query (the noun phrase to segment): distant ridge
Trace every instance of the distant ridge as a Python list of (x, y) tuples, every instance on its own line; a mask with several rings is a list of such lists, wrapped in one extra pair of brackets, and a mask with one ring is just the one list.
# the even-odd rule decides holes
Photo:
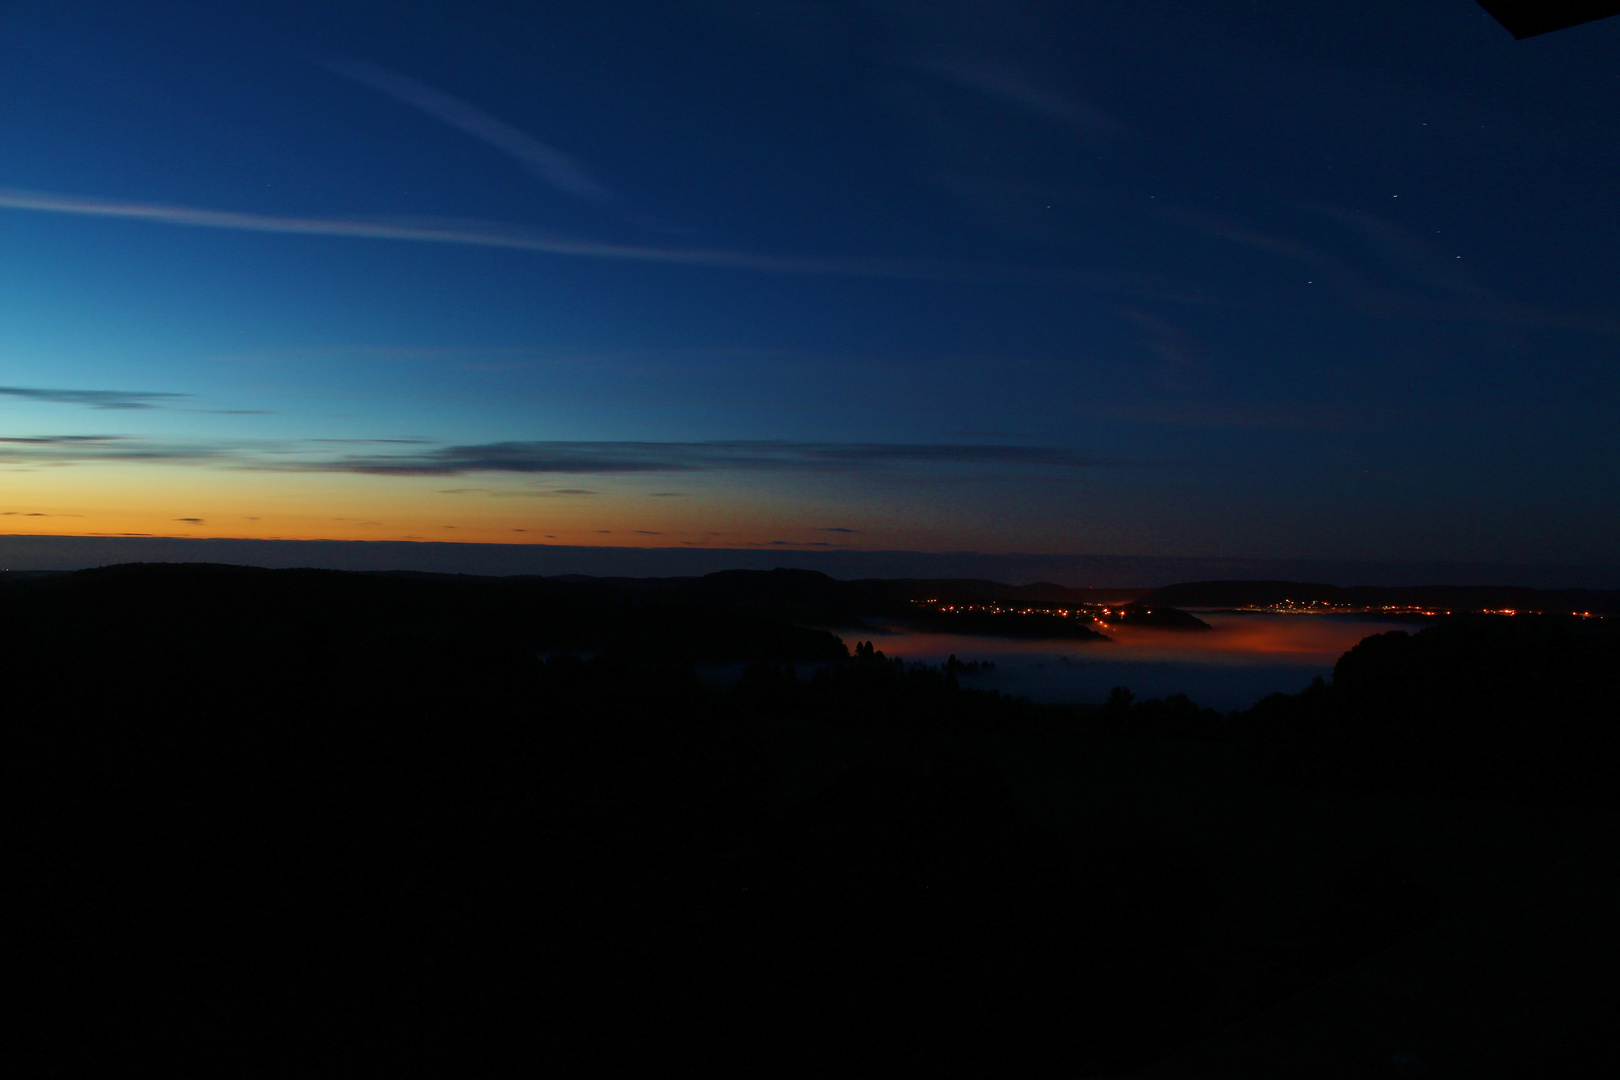
[(1221, 580), (1283, 580), (1327, 583), (1340, 586), (1398, 586), (1429, 585), (1620, 589), (1620, 566), (1563, 566), (1433, 562), (1394, 562), (1184, 557), (798, 549), (788, 546), (724, 549), (615, 547), (391, 541), (290, 540), (0, 535), (0, 571), (64, 570), (133, 562), (208, 562), (276, 568), (304, 567), (356, 570), (388, 570), (504, 576), (581, 574), (596, 577), (693, 577), (724, 570), (789, 568), (819, 571), (839, 580), (882, 578), (979, 580), (1029, 587), (1043, 582), (1061, 587), (1151, 589), (1179, 582)]

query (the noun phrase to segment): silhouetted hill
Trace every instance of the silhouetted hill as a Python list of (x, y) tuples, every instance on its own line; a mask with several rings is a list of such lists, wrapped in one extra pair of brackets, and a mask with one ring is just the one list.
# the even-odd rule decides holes
[[(1105, 590), (1075, 589), (1048, 583), (1018, 586), (980, 580), (880, 579), (845, 581), (814, 571), (779, 568), (771, 571), (729, 570), (693, 578), (594, 578), (576, 574), (558, 578), (507, 579), (570, 585), (592, 596), (617, 596), (638, 602), (658, 601), (721, 609), (753, 611), (781, 621), (862, 630), (872, 617), (932, 625), (931, 617), (915, 602), (930, 599), (959, 604), (1015, 604), (1070, 605), (1116, 603), (1135, 597), (1145, 590)], [(954, 627), (962, 633), (997, 633), (1028, 637), (1086, 638), (1098, 636), (1085, 628), (1057, 620), (1036, 618), (1014, 628), (1012, 620), (1002, 620), (987, 628)]]
[[(13, 1021), (35, 1027), (70, 1018), (74, 1032), (23, 1070), (77, 1072), (107, 1054), (205, 1074), (240, 1068), (497, 1073), (515, 1055), (545, 1071), (642, 1074), (670, 1063), (701, 1061), (708, 1075), (945, 1074), (1006, 1068), (1028, 1076), (1141, 1059), (1196, 1026), (1208, 992), (1192, 923), (1179, 912), (1214, 905), (1188, 856), (1172, 846), (1119, 845), (1082, 861), (1063, 840), (1022, 820), (992, 762), (950, 738), (1025, 729), (1047, 711), (958, 685), (953, 673), (887, 660), (868, 645), (799, 680), (789, 667), (759, 664), (727, 695), (704, 688), (685, 660), (836, 641), (739, 613), (623, 596), (597, 583), (507, 581), (164, 565), (113, 567), (4, 586), (0, 627), (0, 784), (9, 806), (7, 973), (29, 992)], [(763, 739), (787, 721), (868, 740), (855, 767), (780, 808)], [(568, 639), (605, 646), (598, 658), (536, 657), (535, 643)], [(702, 648), (692, 642), (694, 613), (714, 621)]]
[(202, 564), (130, 564), (0, 584), (0, 600), (45, 641), (68, 636), (122, 638), (153, 632), (207, 635), (211, 628), (255, 642), (308, 638), (325, 641), (426, 639), (455, 641), (493, 648), (606, 652), (678, 662), (832, 659), (846, 655), (843, 645), (830, 633), (797, 626), (764, 612), (741, 611), (688, 599), (665, 587), (628, 589), (616, 582), (419, 574), (386, 574), (312, 570), (270, 570)]
[(1213, 629), (1209, 624), (1186, 612), (1165, 603), (1160, 603), (1149, 600), (1130, 604), (1115, 610), (1108, 616), (1109, 623), (1127, 626), (1137, 626), (1176, 630), (1207, 631)]
[(816, 571), (779, 569), (768, 571), (736, 570), (683, 579), (612, 579), (631, 589), (666, 590), (694, 601), (757, 605), (785, 610), (821, 610), (849, 616), (905, 613), (914, 600), (937, 599), (961, 603), (989, 602), (1075, 605), (1130, 600), (1147, 590), (1119, 589), (1081, 589), (1046, 583), (1018, 586), (977, 579), (878, 579), (838, 580)]
[(1386, 789), (1422, 796), (1481, 798), (1536, 805), (1613, 803), (1616, 789), (1611, 778), (1620, 766), (1620, 632), (1604, 621), (1555, 616), (1469, 615), (1442, 620), (1414, 633), (1396, 631), (1368, 636), (1338, 659), (1331, 680), (1320, 680), (1297, 694), (1271, 694), (1244, 711), (1222, 716), (1178, 696), (1138, 702), (1126, 687), (1116, 687), (1108, 702), (1086, 714), (1085, 721), (1113, 734), (1214, 740), (1244, 747), (1265, 777), (1291, 785)]
[(909, 599), (924, 599), (935, 598), (958, 602), (992, 602), (1072, 605), (1129, 602), (1149, 590), (1124, 588), (1102, 589), (1077, 588), (1042, 582), (1020, 586), (979, 579), (892, 579), (887, 583), (903, 590)]
[[(1429, 803), (1459, 794), (1508, 801), (1612, 798), (1616, 635), (1570, 620), (1484, 619), (1368, 639), (1342, 659), (1332, 681), (1224, 718), (1181, 697), (1139, 702), (1123, 689), (1094, 709), (1040, 706), (961, 686), (955, 669), (905, 663), (776, 618), (732, 578), (709, 583), (477, 578), (134, 565), (0, 584), (0, 786), (8, 805), (6, 972), (26, 992), (11, 1017), (20, 1029), (71, 1031), (36, 1054), (13, 1051), (21, 1074), (93, 1074), (108, 1057), (201, 1076), (249, 1070), (503, 1074), (515, 1058), (531, 1071), (639, 1076), (700, 1061), (705, 1075), (1061, 1076), (1122, 1074), (1327, 977), (1429, 924), (1435, 907), (1424, 875), (1362, 838), (1375, 804), (1351, 799), (1360, 788), (1417, 794), (1389, 811), (1396, 835), (1411, 834)], [(1321, 849), (1344, 853), (1343, 866), (1260, 890), (1247, 885)], [(757, 658), (727, 692), (704, 686), (694, 660)], [(774, 603), (815, 601), (826, 583), (781, 575)], [(1183, 810), (1196, 790), (1227, 812), (1225, 846), (1202, 846), (1221, 818)], [(1458, 803), (1446, 820), (1472, 822), (1479, 804)], [(1331, 828), (1296, 810), (1345, 811)], [(1275, 789), (1237, 768), (1246, 752)]]
[(1565, 618), (1475, 616), (1448, 620), (1412, 635), (1400, 630), (1368, 637), (1338, 660), (1331, 680), (1294, 695), (1270, 695), (1236, 720), (1236, 727), (1275, 773), (1298, 782), (1371, 784), (1416, 792), (1441, 792), (1537, 802), (1607, 802), (1614, 798), (1613, 778), (1620, 756), (1620, 634), (1603, 624)]

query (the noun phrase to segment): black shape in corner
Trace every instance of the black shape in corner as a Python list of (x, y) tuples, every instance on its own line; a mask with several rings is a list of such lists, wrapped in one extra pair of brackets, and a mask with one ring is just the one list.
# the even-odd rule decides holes
[(1479, 0), (1480, 5), (1519, 40), (1620, 14), (1620, 0)]

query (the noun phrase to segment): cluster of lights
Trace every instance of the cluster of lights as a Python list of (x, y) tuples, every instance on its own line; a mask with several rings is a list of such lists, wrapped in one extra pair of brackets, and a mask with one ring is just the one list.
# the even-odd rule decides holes
[(1043, 616), (1079, 619), (1102, 623), (1109, 617), (1126, 613), (1123, 608), (1115, 609), (1100, 605), (1084, 605), (1072, 607), (1038, 606), (1007, 607), (997, 603), (945, 603), (936, 598), (911, 601), (921, 606), (929, 607), (940, 613), (978, 613), (994, 615), (1004, 615)]
[(1285, 600), (1275, 604), (1265, 605), (1246, 605), (1235, 610), (1247, 612), (1287, 614), (1359, 614), (1420, 615), (1432, 617), (1440, 615), (1452, 615), (1452, 611), (1425, 607), (1420, 605), (1406, 605), (1394, 604), (1361, 606), (1318, 601), (1302, 601)]
[[(1301, 615), (1364, 615), (1371, 614), (1437, 617), (1454, 615), (1455, 611), (1410, 604), (1359, 605), (1339, 604), (1317, 600), (1301, 601), (1286, 600), (1268, 605), (1249, 605), (1234, 609), (1241, 612)], [(1085, 605), (1074, 607), (1044, 607), (1040, 606), (1006, 607), (996, 603), (944, 603), (936, 597), (912, 602), (943, 613), (978, 613), (998, 615), (1040, 615), (1091, 620), (1100, 624), (1125, 615), (1127, 609), (1100, 605)], [(1503, 608), (1499, 609), (1478, 609), (1477, 613), (1508, 616), (1548, 614), (1542, 611)], [(1604, 618), (1589, 611), (1571, 611), (1568, 615), (1585, 619)], [(1152, 615), (1151, 609), (1143, 609), (1145, 614)]]
[(938, 604), (938, 610), (945, 612), (983, 612), (995, 614), (1014, 614), (1029, 615), (1038, 614), (1067, 616), (1080, 614), (1080, 612), (1068, 609), (1027, 607), (1021, 608), (1005, 608), (997, 604), (941, 604), (936, 600), (913, 601), (923, 605)]
[[(1267, 605), (1250, 605), (1235, 609), (1243, 612), (1286, 614), (1360, 614), (1419, 615), (1427, 617), (1452, 616), (1454, 611), (1407, 604), (1392, 604), (1359, 606), (1314, 600), (1304, 601), (1284, 600), (1278, 603)], [(1515, 616), (1520, 614), (1531, 615), (1542, 615), (1550, 613), (1538, 610), (1503, 608), (1498, 609), (1482, 608), (1474, 612), (1480, 614)], [(1588, 611), (1573, 611), (1568, 613), (1571, 617), (1590, 618), (1603, 618)]]

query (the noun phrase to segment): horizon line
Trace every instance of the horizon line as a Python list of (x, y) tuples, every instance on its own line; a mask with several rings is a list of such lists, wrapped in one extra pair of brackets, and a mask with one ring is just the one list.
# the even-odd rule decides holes
[(0, 569), (11, 571), (72, 570), (131, 562), (220, 562), (268, 567), (447, 573), (481, 576), (558, 576), (571, 573), (610, 577), (674, 577), (736, 569), (811, 569), (842, 578), (971, 578), (1023, 585), (1044, 581), (1069, 587), (1132, 588), (1217, 580), (1274, 580), (1353, 587), (1438, 585), (1620, 590), (1620, 565), (1425, 559), (1366, 559), (1273, 556), (1141, 555), (1090, 553), (947, 551), (770, 546), (740, 547), (579, 545), (553, 543), (438, 540), (286, 539), (246, 537), (112, 536), (0, 533)]

